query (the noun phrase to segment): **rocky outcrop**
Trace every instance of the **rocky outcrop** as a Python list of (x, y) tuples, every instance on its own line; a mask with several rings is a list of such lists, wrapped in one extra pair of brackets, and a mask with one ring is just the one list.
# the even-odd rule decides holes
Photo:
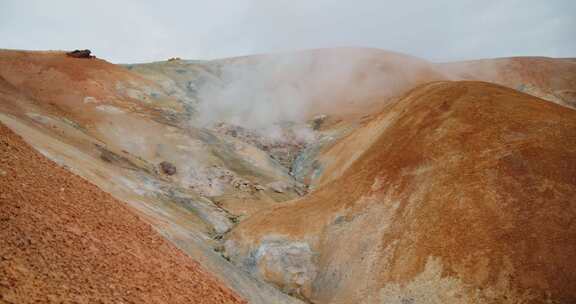
[(225, 243), (225, 248), (228, 258), (232, 260), (235, 264), (242, 266), (255, 276), (261, 279), (274, 284), (285, 293), (301, 298), (305, 294), (309, 294), (311, 290), (313, 281), (317, 274), (316, 258), (318, 254), (314, 253), (308, 243), (299, 241), (293, 241), (280, 237), (270, 237), (260, 243), (257, 248), (253, 248), (248, 252), (239, 252), (237, 247), (234, 241), (230, 240)]
[(67, 56), (75, 58), (80, 58), (91, 59), (96, 57), (92, 55), (91, 56), (91, 51), (87, 49), (83, 50), (76, 50), (66, 53)]
[(290, 169), (295, 159), (301, 150), (310, 142), (314, 140), (315, 134), (304, 125), (274, 126), (274, 137), (265, 133), (271, 133), (271, 130), (254, 130), (235, 125), (224, 123), (219, 123), (213, 128), (216, 132), (236, 138), (243, 142), (253, 145), (264, 151), (285, 168)]

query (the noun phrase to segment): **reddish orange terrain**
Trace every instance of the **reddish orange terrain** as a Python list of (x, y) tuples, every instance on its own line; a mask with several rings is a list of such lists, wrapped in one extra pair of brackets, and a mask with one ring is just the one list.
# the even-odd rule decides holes
[(199, 265), (165, 240), (120, 202), (86, 181), (51, 162), (30, 147), (18, 136), (4, 126), (0, 126), (0, 303), (245, 303), (201, 269)]
[(254, 265), (250, 270), (280, 287), (301, 295), (314, 303), (346, 304), (351, 303), (374, 304), (568, 304), (576, 301), (576, 111), (497, 85), (480, 82), (434, 82), (414, 89), (403, 98), (391, 104), (369, 124), (343, 139), (347, 146), (334, 146), (337, 151), (362, 148), (361, 153), (353, 160), (338, 155), (355, 155), (350, 152), (333, 154), (333, 161), (324, 171), (333, 178), (308, 196), (256, 214), (241, 223), (227, 236), (226, 252), (234, 262)]

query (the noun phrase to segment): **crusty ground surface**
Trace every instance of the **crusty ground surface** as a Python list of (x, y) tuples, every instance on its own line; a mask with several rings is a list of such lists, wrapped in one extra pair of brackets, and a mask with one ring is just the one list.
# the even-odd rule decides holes
[(5, 126), (0, 125), (0, 303), (246, 303), (200, 268), (198, 264), (165, 240), (122, 203), (88, 182), (53, 163), (34, 150)]

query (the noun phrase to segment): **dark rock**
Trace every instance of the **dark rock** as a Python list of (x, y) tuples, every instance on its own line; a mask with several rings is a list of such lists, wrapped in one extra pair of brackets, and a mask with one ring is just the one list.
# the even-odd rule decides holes
[(164, 161), (160, 163), (160, 167), (163, 173), (164, 173), (167, 175), (172, 175), (176, 174), (177, 171), (175, 166), (171, 163), (166, 161)]
[(321, 114), (323, 115), (318, 115), (313, 118), (312, 123), (312, 129), (316, 131), (320, 129), (327, 118), (327, 115)]
[(119, 159), (119, 157), (110, 151), (106, 150), (102, 150), (101, 153), (100, 157), (103, 161), (111, 163), (111, 162), (118, 161)]
[(87, 49), (83, 50), (75, 50), (71, 52), (65, 53), (68, 55), (66, 56), (77, 58), (84, 58), (91, 59), (96, 57), (92, 55), (91, 56), (91, 51)]

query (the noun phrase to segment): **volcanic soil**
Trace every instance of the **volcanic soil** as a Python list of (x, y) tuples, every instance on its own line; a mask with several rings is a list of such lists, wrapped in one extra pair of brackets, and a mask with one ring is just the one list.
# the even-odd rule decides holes
[(27, 145), (22, 139), (4, 126), (0, 126), (0, 303), (246, 303), (201, 269), (199, 265), (162, 237), (122, 203), (88, 182), (53, 163)]

